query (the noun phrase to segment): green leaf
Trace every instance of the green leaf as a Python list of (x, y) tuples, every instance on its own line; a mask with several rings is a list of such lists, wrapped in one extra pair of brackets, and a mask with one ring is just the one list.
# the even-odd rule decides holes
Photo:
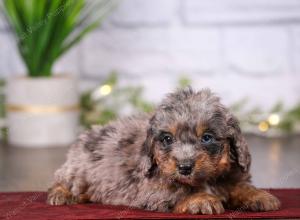
[(184, 88), (190, 85), (191, 85), (192, 82), (191, 81), (188, 77), (183, 76), (181, 77), (180, 78), (178, 83), (180, 88)]
[(283, 106), (284, 108), (283, 103), (284, 102), (280, 101), (279, 102), (278, 101), (270, 111), (272, 113), (280, 112), (283, 111)]
[(103, 19), (112, 9), (112, 3), (117, 2), (116, 0), (99, 0), (95, 1), (81, 0), (3, 0), (3, 4), (2, 9), (9, 24), (15, 35), (19, 51), (27, 69), (28, 75), (35, 77), (42, 76), (50, 76), (52, 73), (52, 67), (59, 58), (72, 47), (79, 43), (85, 36), (99, 25)]

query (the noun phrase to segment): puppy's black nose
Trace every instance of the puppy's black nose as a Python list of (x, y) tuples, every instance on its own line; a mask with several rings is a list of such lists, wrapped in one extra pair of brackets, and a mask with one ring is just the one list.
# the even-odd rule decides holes
[(194, 163), (193, 163), (189, 161), (190, 162), (184, 162), (179, 164), (178, 166), (178, 170), (181, 175), (190, 175), (192, 172), (192, 168), (193, 170)]

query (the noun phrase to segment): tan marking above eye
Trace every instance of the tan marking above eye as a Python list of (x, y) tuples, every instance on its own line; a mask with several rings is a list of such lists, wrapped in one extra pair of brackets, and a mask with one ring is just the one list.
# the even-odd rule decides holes
[(202, 124), (200, 124), (196, 126), (196, 133), (197, 137), (201, 137), (205, 131), (206, 129), (206, 127)]
[(169, 127), (169, 132), (174, 136), (175, 136), (177, 132), (178, 124), (174, 124)]

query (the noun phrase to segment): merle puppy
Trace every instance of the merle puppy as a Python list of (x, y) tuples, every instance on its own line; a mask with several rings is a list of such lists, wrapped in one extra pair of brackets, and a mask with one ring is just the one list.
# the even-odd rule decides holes
[(55, 174), (54, 185), (49, 189), (48, 203), (52, 205), (59, 205), (91, 202), (115, 205), (125, 205), (148, 210), (153, 210), (165, 212), (211, 214), (224, 212), (224, 207), (233, 209), (238, 208), (254, 211), (266, 211), (279, 209), (280, 203), (278, 199), (267, 192), (256, 188), (251, 185), (249, 172), (250, 156), (245, 140), (241, 133), (238, 121), (211, 91), (206, 89), (195, 93), (190, 87), (168, 95), (157, 108), (153, 115), (141, 115), (118, 120), (107, 125), (94, 127), (80, 136), (77, 142), (71, 146), (65, 163)]

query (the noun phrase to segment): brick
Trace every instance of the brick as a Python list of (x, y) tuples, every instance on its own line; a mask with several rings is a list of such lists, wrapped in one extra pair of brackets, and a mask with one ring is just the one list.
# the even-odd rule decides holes
[(5, 33), (0, 33), (0, 76), (3, 77), (24, 74), (26, 73), (26, 70), (22, 61), (19, 55), (19, 53), (16, 46), (15, 41), (12, 35), (13, 34)]
[[(293, 65), (294, 70), (294, 74), (296, 74), (299, 78), (300, 76), (300, 62), (299, 64), (300, 56), (300, 39), (299, 41), (300, 33), (300, 28), (299, 26), (295, 26), (291, 28), (291, 38), (292, 54), (291, 61)], [(300, 93), (300, 84), (299, 86), (299, 95)], [(300, 78), (299, 81), (300, 83)]]
[(68, 51), (58, 60), (53, 69), (53, 72), (56, 73), (64, 73), (72, 75), (79, 76), (81, 68), (80, 67), (81, 62), (80, 57), (80, 45), (77, 45), (77, 46), (73, 48)]
[(92, 34), (82, 44), (83, 70), (86, 74), (93, 77), (99, 75), (115, 70), (123, 74), (135, 75), (148, 74), (153, 74), (161, 72), (171, 73), (178, 72), (211, 72), (218, 68), (220, 60), (219, 56), (219, 36), (217, 30), (200, 30), (170, 29), (159, 28), (151, 29), (131, 29), (127, 30), (121, 29), (98, 31)]
[(5, 20), (4, 19), (3, 15), (1, 13), (0, 15), (0, 31), (2, 31), (6, 29), (7, 28), (7, 24)]
[(1, 33), (0, 34), (0, 76), (2, 77), (8, 74), (8, 58), (7, 60), (8, 51), (9, 51), (7, 47), (7, 38), (5, 34)]
[(153, 0), (149, 1), (139, 0), (122, 0), (117, 8), (112, 14), (109, 19), (114, 23), (119, 25), (132, 26), (155, 25), (165, 25), (170, 24), (176, 13), (177, 0)]
[(170, 53), (173, 58), (173, 63), (174, 67), (173, 71), (176, 72), (176, 71), (188, 73), (211, 73), (215, 72), (220, 68), (221, 62), (221, 50), (220, 33), (218, 29), (210, 28), (205, 29), (193, 28), (179, 28), (177, 29), (172, 29), (171, 39), (172, 45), (170, 49)]
[(288, 33), (284, 28), (276, 27), (238, 27), (236, 28), (228, 28), (224, 29), (224, 43), (226, 70), (242, 74), (257, 75), (270, 75), (287, 73), (291, 71), (291, 67), (289, 61), (289, 57), (290, 55)]
[(283, 0), (249, 0), (245, 1), (237, 0), (205, 0), (201, 1), (197, 0), (184, 0), (182, 2), (184, 6), (182, 9), (185, 22), (192, 24), (230, 24), (253, 23), (287, 22), (298, 20), (300, 19), (300, 2), (297, 0), (291, 0), (287, 1)]

